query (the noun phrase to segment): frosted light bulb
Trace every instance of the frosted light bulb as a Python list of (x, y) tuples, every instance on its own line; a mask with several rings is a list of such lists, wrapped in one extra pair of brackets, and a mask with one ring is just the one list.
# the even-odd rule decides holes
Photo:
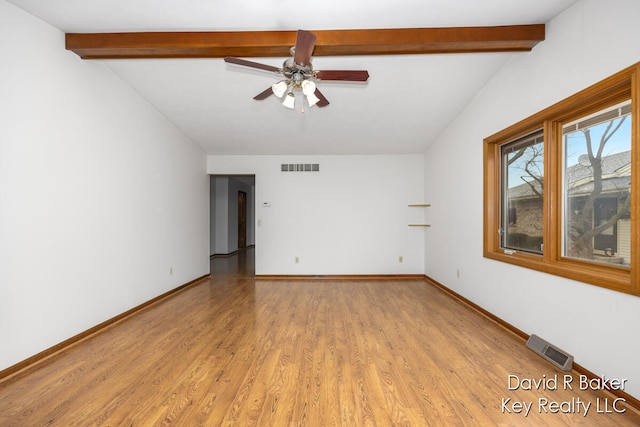
[(314, 93), (316, 89), (316, 87), (315, 83), (309, 80), (306, 80), (301, 83), (301, 87), (304, 95), (308, 96)]
[(279, 98), (283, 96), (287, 89), (287, 85), (285, 81), (281, 81), (272, 85), (272, 90), (275, 96)]
[(312, 92), (311, 94), (307, 95), (307, 101), (310, 107), (314, 106), (315, 104), (319, 102), (320, 99)]
[(285, 97), (284, 102), (283, 100), (283, 105), (288, 108), (293, 109), (294, 109), (295, 105), (295, 97), (293, 93), (294, 92), (289, 92)]

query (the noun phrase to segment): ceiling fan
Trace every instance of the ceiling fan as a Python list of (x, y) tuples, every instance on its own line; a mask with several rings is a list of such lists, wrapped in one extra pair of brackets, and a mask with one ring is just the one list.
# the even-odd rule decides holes
[(283, 98), (283, 105), (292, 110), (295, 106), (295, 91), (301, 91), (310, 107), (314, 105), (321, 107), (329, 106), (329, 102), (316, 86), (315, 80), (366, 82), (369, 77), (368, 71), (364, 70), (313, 70), (311, 59), (317, 37), (311, 32), (303, 30), (297, 30), (295, 46), (290, 49), (291, 57), (284, 61), (282, 68), (233, 57), (224, 57), (225, 62), (274, 72), (285, 77), (254, 97), (255, 100), (264, 100), (273, 94), (279, 98)]

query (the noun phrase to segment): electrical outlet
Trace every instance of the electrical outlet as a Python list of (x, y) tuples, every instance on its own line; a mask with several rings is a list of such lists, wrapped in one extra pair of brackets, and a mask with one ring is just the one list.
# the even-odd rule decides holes
[(297, 255), (295, 258), (295, 262), (296, 264), (299, 263), (299, 258)]
[(172, 275), (173, 273), (173, 269), (171, 266), (169, 269), (169, 275)]
[(457, 278), (459, 279), (460, 277), (460, 271), (458, 268), (456, 271)]
[(398, 261), (399, 263), (403, 263), (403, 256), (399, 256)]

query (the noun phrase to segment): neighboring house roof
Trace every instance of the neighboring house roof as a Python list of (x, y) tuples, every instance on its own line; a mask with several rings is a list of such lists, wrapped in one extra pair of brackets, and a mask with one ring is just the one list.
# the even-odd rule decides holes
[(515, 187), (510, 188), (508, 191), (509, 200), (528, 199), (540, 197), (534, 192), (534, 188), (538, 193), (542, 193), (541, 185), (537, 182), (533, 181), (528, 184), (524, 183)]
[[(603, 188), (602, 193), (609, 193), (624, 190), (628, 190), (630, 186), (631, 166), (631, 150), (606, 156), (602, 160), (602, 168)], [(575, 196), (580, 195), (586, 195), (592, 192), (594, 187), (592, 169), (587, 157), (585, 155), (580, 157), (579, 162), (575, 165), (568, 168), (567, 173), (571, 195)], [(525, 183), (509, 189), (509, 197), (511, 200), (524, 199), (528, 199), (538, 197), (533, 190), (532, 185), (536, 191), (541, 192), (540, 184), (532, 180), (530, 183)]]

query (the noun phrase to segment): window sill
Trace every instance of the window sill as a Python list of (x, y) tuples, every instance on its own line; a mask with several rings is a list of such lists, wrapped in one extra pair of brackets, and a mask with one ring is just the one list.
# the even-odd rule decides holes
[(483, 257), (491, 259), (557, 276), (638, 296), (640, 294), (632, 282), (630, 269), (625, 267), (610, 265), (605, 265), (596, 262), (582, 261), (567, 259), (562, 259), (555, 261), (545, 261), (543, 256), (536, 255), (518, 252), (511, 254), (506, 254), (502, 252), (485, 252)]

